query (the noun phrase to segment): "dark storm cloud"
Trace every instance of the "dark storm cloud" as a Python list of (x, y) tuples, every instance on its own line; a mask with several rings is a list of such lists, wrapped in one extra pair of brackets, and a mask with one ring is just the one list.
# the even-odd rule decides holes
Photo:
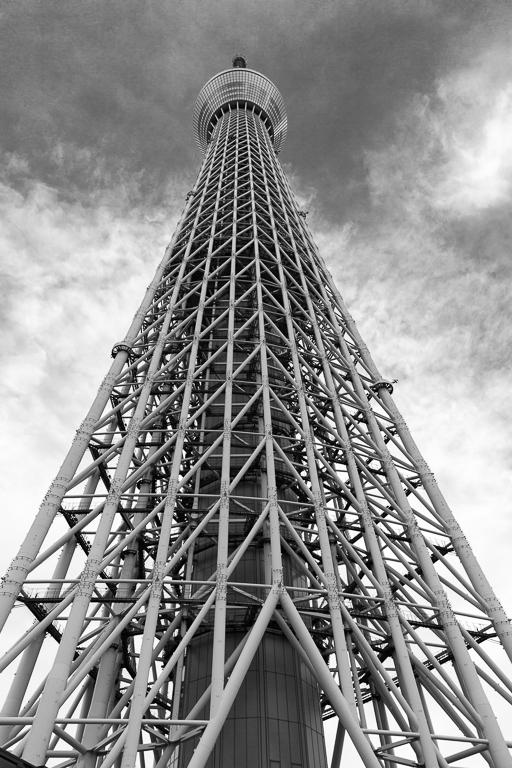
[[(179, 48), (184, 42), (173, 34), (168, 12), (160, 24), (150, 5), (134, 2), (53, 2), (23, 2), (9, 8), (2, 19), (3, 65), (0, 71), (4, 96), (3, 138), (6, 151), (25, 151), (35, 174), (65, 190), (67, 184), (85, 188), (101, 183), (115, 185), (119, 171), (147, 171), (151, 179), (163, 184), (167, 174), (190, 165), (194, 146), (188, 139), (189, 127), (183, 119), (189, 112), (195, 95), (183, 67), (186, 61)], [(99, 179), (87, 159), (71, 168), (56, 161), (54, 149), (62, 143), (77, 149), (92, 148), (97, 157), (103, 158), (103, 168)]]
[[(460, 55), (469, 30), (488, 32), (499, 9), (472, 2), (399, 2), (392, 0), (345, 2), (238, 2), (216, 2), (215, 6), (194, 0), (183, 2), (116, 0), (105, 2), (74, 0), (22, 0), (5, 8), (1, 21), (2, 51), (0, 82), (3, 103), (2, 140), (6, 152), (24, 151), (36, 176), (66, 191), (118, 184), (120, 172), (141, 172), (140, 190), (161, 189), (170, 173), (185, 172), (192, 177), (201, 158), (192, 139), (190, 126), (194, 101), (202, 84), (220, 69), (230, 66), (231, 55), (240, 48), (249, 56), (249, 65), (272, 77), (284, 95), (289, 114), (290, 129), (282, 160), (294, 163), (299, 176), (319, 189), (319, 202), (329, 218), (354, 217), (366, 197), (364, 150), (383, 146), (394, 129), (397, 111), (416, 92), (432, 92), (436, 78)], [(89, 162), (58, 163), (54, 148), (59, 145), (91, 149), (104, 160), (94, 174)]]
[[(358, 217), (362, 206), (368, 204), (365, 153), (369, 150), (383, 150), (400, 128), (403, 110), (416, 94), (435, 94), (438, 79), (454, 66), (470, 62), (492, 35), (496, 40), (501, 34), (495, 23), (502, 15), (497, 5), (494, 13), (489, 4), (467, 2), (441, 3), (363, 2), (352, 4), (333, 18), (323, 20), (311, 33), (306, 46), (308, 52), (296, 74), (294, 85), (287, 94), (290, 129), (285, 158), (292, 157), (297, 171), (306, 181), (319, 189), (320, 203), (324, 214), (334, 221)], [(505, 13), (511, 27), (512, 15)]]

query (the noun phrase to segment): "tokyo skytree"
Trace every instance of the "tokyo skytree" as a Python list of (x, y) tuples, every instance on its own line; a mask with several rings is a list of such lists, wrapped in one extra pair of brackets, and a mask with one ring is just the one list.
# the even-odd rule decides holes
[[(278, 159), (288, 126), (283, 98), (269, 78), (249, 68), (242, 54), (201, 89), (193, 114), (194, 134), (205, 157), (174, 234), (124, 338), (113, 345), (111, 364), (21, 547), (0, 586), (0, 626), (6, 650), (0, 658), (0, 765), (100, 768), (332, 768), (362, 765), (371, 768), (403, 766), (512, 768), (512, 633), (510, 623), (393, 400), (393, 383), (381, 376), (323, 261)], [(327, 757), (325, 724), (332, 737)]]

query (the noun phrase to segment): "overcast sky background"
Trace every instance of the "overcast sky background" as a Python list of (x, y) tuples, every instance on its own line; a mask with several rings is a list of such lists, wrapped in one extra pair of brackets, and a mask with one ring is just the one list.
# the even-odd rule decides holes
[(0, 142), (3, 160), (0, 173), (1, 345), (1, 401), (4, 444), (1, 572), (14, 554), (109, 364), (112, 344), (122, 338), (168, 242), (202, 160), (191, 131), (194, 100), (206, 80), (230, 65), (235, 52), (245, 52), (250, 66), (271, 78), (284, 96), (290, 129), (280, 157), (329, 267), (384, 377), (397, 380), (396, 400), (506, 608), (512, 614), (510, 568), (512, 532), (511, 469), (512, 454), (511, 371), (512, 55), (512, 7), (510, 2), (461, 0), (339, 0), (261, 0), (171, 1), (16, 0), (0, 9)]

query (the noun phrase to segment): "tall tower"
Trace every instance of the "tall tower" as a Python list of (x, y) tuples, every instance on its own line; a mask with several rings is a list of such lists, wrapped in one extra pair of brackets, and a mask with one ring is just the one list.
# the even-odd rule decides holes
[[(332, 768), (342, 764), (346, 736), (367, 768), (405, 766), (512, 766), (507, 743), (492, 707), (512, 734), (511, 627), (392, 399), (393, 385), (381, 377), (318, 252), (277, 158), (288, 126), (283, 100), (275, 86), (237, 55), (232, 68), (215, 76), (203, 87), (196, 104), (193, 127), (205, 158), (174, 236), (123, 341), (113, 345), (111, 367), (0, 589), (0, 621), (7, 647), (0, 660), (5, 700), (0, 716), (0, 764), (94, 768), (204, 768), (328, 768), (322, 721), (337, 720)], [(496, 657), (496, 637), (505, 651)]]

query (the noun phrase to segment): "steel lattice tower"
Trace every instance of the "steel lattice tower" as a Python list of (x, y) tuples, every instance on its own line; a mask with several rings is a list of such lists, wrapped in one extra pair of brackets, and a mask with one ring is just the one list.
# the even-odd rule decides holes
[[(212, 78), (199, 94), (194, 119), (196, 137), (206, 156), (174, 236), (124, 340), (113, 347), (111, 367), (3, 583), (0, 594), (1, 625), (11, 644), (0, 660), (0, 670), (9, 678), (0, 719), (2, 755), (21, 764), (90, 768), (176, 767), (327, 768), (322, 719), (338, 718), (332, 766), (339, 767), (346, 733), (367, 767), (477, 765), (512, 766), (508, 747), (488, 699), (512, 721), (512, 686), (505, 657), (498, 662), (488, 640), (497, 637), (512, 659), (511, 626), (392, 400), (393, 385), (381, 377), (316, 248), (277, 158), (287, 127), (284, 102), (274, 85), (236, 56), (233, 67)], [(18, 638), (21, 603), (36, 619)]]

